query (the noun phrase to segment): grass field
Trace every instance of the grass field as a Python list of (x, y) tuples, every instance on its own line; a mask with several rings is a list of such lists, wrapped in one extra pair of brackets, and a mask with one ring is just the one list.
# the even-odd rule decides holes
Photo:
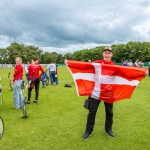
[[(103, 101), (98, 109), (94, 131), (91, 137), (86, 141), (82, 141), (82, 136), (85, 130), (85, 126), (88, 111), (82, 106), (86, 97), (78, 97), (76, 93), (75, 86), (72, 78), (69, 72), (66, 67), (59, 67), (59, 78), (60, 86), (50, 86), (50, 85), (45, 88), (40, 88), (39, 102), (36, 104), (33, 103), (34, 97), (34, 92), (32, 92), (32, 100), (30, 105), (27, 105), (27, 111), (29, 118), (25, 120), (21, 119), (22, 114), (22, 110), (15, 110), (13, 107), (13, 103), (12, 96), (13, 92), (10, 90), (7, 76), (10, 69), (0, 69), (0, 76), (2, 77), (3, 91), (3, 104), (0, 108), (0, 115), (3, 119), (5, 124), (5, 130), (3, 138), (0, 141), (0, 150), (149, 150), (150, 148), (150, 93), (150, 78), (146, 77), (139, 85), (134, 92), (131, 99), (118, 102), (114, 104), (114, 117), (113, 130), (116, 136), (113, 140), (104, 133), (104, 129), (105, 115)], [(65, 88), (63, 85), (67, 83), (72, 84), (73, 88)], [(13, 71), (11, 68), (11, 72)]]

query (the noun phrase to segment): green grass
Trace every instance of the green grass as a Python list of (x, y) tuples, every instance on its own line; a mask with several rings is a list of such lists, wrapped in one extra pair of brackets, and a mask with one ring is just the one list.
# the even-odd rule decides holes
[[(0, 115), (3, 119), (5, 124), (5, 130), (3, 138), (0, 141), (0, 150), (70, 150), (140, 150), (150, 150), (150, 135), (149, 131), (150, 127), (150, 97), (149, 93), (150, 85), (150, 78), (146, 77), (139, 85), (134, 92), (131, 99), (118, 102), (114, 104), (114, 117), (113, 130), (117, 136), (112, 139), (105, 134), (104, 131), (105, 114), (103, 102), (102, 101), (97, 113), (96, 122), (93, 134), (87, 141), (82, 141), (81, 138), (85, 130), (85, 127), (87, 115), (87, 110), (83, 108), (83, 104), (86, 97), (77, 97), (75, 86), (73, 80), (69, 72), (66, 67), (59, 67), (59, 79), (60, 85), (55, 87), (49, 86), (45, 88), (40, 88), (39, 104), (35, 104), (32, 102), (34, 99), (34, 92), (32, 92), (32, 100), (30, 105), (27, 105), (27, 110), (29, 118), (25, 120), (21, 119), (22, 114), (22, 110), (16, 110), (13, 108), (12, 91), (10, 91), (8, 81), (7, 75), (10, 69), (0, 69), (0, 76), (2, 76), (3, 92), (3, 104), (0, 108)], [(65, 88), (63, 84), (68, 83), (74, 86), (71, 88)], [(13, 72), (12, 68), (10, 72)]]

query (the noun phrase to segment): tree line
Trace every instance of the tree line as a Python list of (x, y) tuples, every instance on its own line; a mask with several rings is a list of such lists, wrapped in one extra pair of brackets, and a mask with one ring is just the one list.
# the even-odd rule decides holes
[(60, 64), (64, 63), (64, 58), (62, 54), (59, 54), (55, 52), (44, 52), (43, 50), (36, 46), (31, 45), (27, 46), (28, 45), (21, 44), (14, 42), (16, 43), (11, 43), (11, 45), (6, 48), (0, 49), (0, 64), (14, 64), (15, 62), (15, 58), (17, 57), (21, 57), (23, 61), (23, 63), (26, 63), (27, 61), (31, 61), (32, 59), (36, 57), (39, 58), (40, 62), (41, 63), (45, 64), (45, 63), (47, 64), (51, 62), (56, 62)]
[[(115, 44), (111, 46), (113, 50), (114, 56), (113, 54), (113, 58), (114, 62), (119, 63), (123, 62), (125, 60), (132, 60), (134, 62), (138, 59), (144, 62), (146, 62), (150, 61), (150, 42), (129, 42), (126, 44)], [(91, 61), (99, 59), (103, 58), (102, 57), (102, 53), (105, 47), (104, 46), (100, 46), (92, 49), (88, 49), (77, 51), (73, 53), (69, 53), (65, 54), (65, 58), (68, 59), (79, 60), (86, 61), (91, 60)]]
[[(23, 59), (23, 63), (26, 63), (26, 61), (31, 60), (34, 58), (32, 57), (37, 57), (40, 59), (40, 63), (47, 64), (51, 62), (55, 62), (59, 64), (63, 64), (65, 59), (72, 60), (88, 61), (89, 60), (93, 61), (94, 60), (101, 59), (102, 57), (102, 52), (105, 47), (104, 46), (100, 46), (95, 48), (89, 49), (79, 50), (72, 53), (67, 53), (63, 55), (55, 52), (44, 52), (43, 50), (36, 46), (30, 45), (29, 46), (14, 42), (16, 43), (11, 43), (11, 45), (5, 48), (1, 48), (0, 51), (0, 63), (3, 64), (13, 64), (15, 63), (15, 59), (18, 55), (19, 56)], [(131, 60), (134, 62), (138, 59), (144, 62), (146, 62), (150, 61), (150, 42), (129, 42), (126, 44), (115, 44), (111, 46), (114, 52), (114, 56), (113, 59), (116, 63), (120, 63), (125, 60)]]

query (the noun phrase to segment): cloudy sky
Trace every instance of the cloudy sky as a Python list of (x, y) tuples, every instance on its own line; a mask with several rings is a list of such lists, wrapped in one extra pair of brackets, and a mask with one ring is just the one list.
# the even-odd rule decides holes
[(23, 43), (28, 45), (30, 44), (38, 46), (46, 51), (55, 51), (59, 53), (63, 53), (72, 52), (75, 50), (94, 47), (101, 45), (108, 45), (122, 43), (126, 43), (129, 41), (150, 41), (150, 0), (122, 0), (118, 1), (110, 0), (0, 0), (0, 48), (4, 48), (10, 45), (10, 43), (15, 42)]

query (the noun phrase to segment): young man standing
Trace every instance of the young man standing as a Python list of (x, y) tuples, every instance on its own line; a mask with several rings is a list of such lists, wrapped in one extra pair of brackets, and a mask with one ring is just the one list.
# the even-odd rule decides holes
[[(30, 65), (29, 65), (28, 69), (28, 73), (30, 77), (31, 83), (33, 83), (35, 87), (35, 100), (32, 102), (37, 103), (38, 101), (39, 89), (40, 79), (44, 72), (44, 71), (41, 65), (37, 63), (39, 62), (38, 58), (34, 58), (36, 59), (33, 59), (33, 63)], [(33, 88), (33, 87), (30, 86), (28, 89), (28, 99), (27, 104), (30, 104), (31, 92)]]
[[(87, 140), (90, 135), (92, 134), (95, 122), (96, 113), (99, 105), (101, 101), (101, 100), (98, 99), (93, 96), (95, 95), (92, 95), (88, 98), (90, 99), (89, 110), (89, 111), (87, 119), (86, 129), (85, 133), (82, 137), (83, 140)], [(113, 116), (113, 105), (112, 103), (108, 103), (104, 102), (105, 108), (106, 117), (105, 126), (105, 131), (110, 137), (114, 137), (114, 133), (112, 132)], [(111, 59), (112, 59), (113, 53), (112, 49), (108, 49), (108, 48), (103, 50), (103, 59), (94, 61), (94, 63), (106, 64), (113, 65), (114, 65), (114, 64)]]
[(49, 68), (50, 77), (51, 85), (53, 85), (56, 80), (56, 84), (58, 84), (57, 80), (55, 79), (56, 69), (56, 65), (53, 61), (52, 63), (50, 63), (46, 69), (46, 72)]
[(14, 84), (14, 106), (17, 110), (18, 109), (23, 107), (23, 95), (21, 87), (23, 75), (23, 72), (22, 59), (19, 57), (18, 56), (15, 60), (16, 63), (13, 76), (14, 76), (13, 82)]

